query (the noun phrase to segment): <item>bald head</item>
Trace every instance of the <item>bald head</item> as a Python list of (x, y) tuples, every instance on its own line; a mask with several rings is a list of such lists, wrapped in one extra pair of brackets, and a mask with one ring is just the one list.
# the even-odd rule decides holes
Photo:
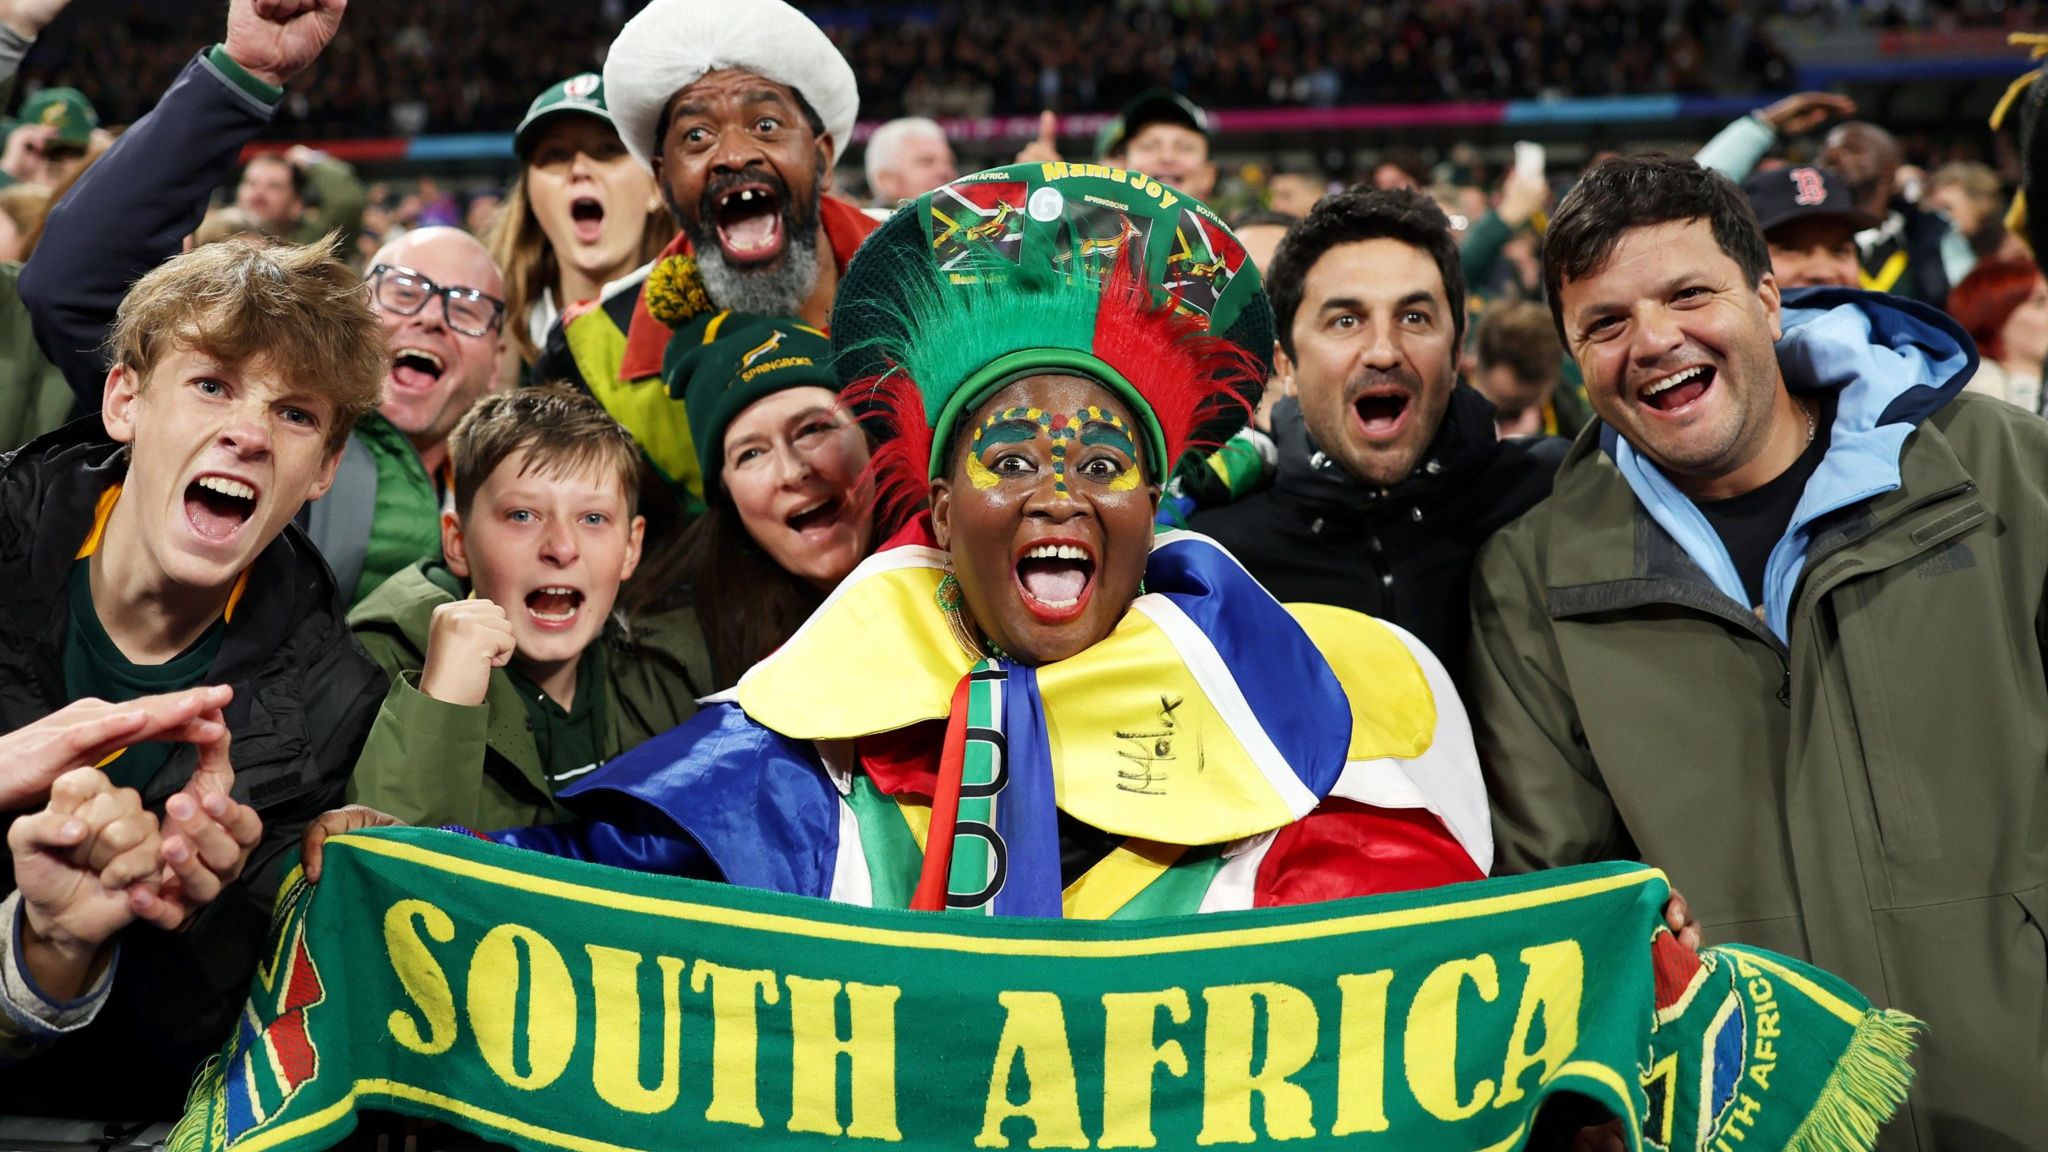
[(1893, 181), (1902, 161), (1902, 151), (1895, 137), (1883, 128), (1865, 121), (1848, 121), (1836, 126), (1827, 135), (1819, 164), (1844, 180), (1859, 208), (1883, 216), (1893, 193)]
[[(392, 363), (378, 412), (408, 436), (431, 468), (441, 458), (448, 433), (493, 381), (504, 322), (502, 276), (482, 244), (461, 229), (432, 227), (408, 231), (384, 246), (372, 260), (373, 301), (385, 328)], [(450, 300), (451, 288), (463, 298)]]

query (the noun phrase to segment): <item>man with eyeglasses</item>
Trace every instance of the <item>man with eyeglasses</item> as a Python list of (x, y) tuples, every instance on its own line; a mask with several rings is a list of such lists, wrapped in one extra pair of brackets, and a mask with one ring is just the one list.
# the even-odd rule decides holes
[(440, 551), (440, 513), (448, 496), (447, 438), (457, 423), (494, 381), (505, 309), (503, 278), (483, 246), (467, 233), (452, 227), (411, 230), (389, 243), (372, 258), (367, 277), (373, 306), (384, 326), (390, 360), (379, 409), (359, 423), (344, 452), (332, 491), (308, 508), (308, 532), (327, 559), (351, 604), (358, 603), (394, 572)]

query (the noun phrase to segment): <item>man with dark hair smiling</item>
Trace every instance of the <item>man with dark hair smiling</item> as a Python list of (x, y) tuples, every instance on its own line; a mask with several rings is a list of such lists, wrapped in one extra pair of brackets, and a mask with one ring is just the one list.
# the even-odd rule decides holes
[[(536, 374), (585, 386), (631, 432), (689, 512), (701, 507), (703, 481), (680, 398), (671, 397), (661, 377), (662, 357), (673, 328), (717, 309), (798, 318), (815, 327), (826, 327), (841, 270), (876, 222), (850, 202), (829, 195), (833, 165), (850, 141), (859, 103), (852, 70), (824, 32), (784, 0), (752, 0), (738, 7), (693, 0), (656, 0), (623, 26), (607, 57), (603, 86), (622, 140), (637, 159), (651, 167), (680, 234), (644, 276), (614, 282), (591, 310), (566, 318), (549, 338)], [(651, 547), (663, 512), (649, 507)]]
[(1497, 535), (1480, 554), (1469, 686), (1504, 871), (1523, 871), (1619, 857), (1664, 867), (1702, 915), (1707, 937), (1779, 950), (1839, 972), (1875, 1001), (1909, 1010), (1929, 1024), (1907, 1120), (1892, 1125), (1880, 1148), (2026, 1149), (2048, 1128), (2048, 985), (2042, 963), (2048, 908), (2048, 685), (2043, 588), (2048, 585), (2048, 425), (2012, 406), (1961, 393), (1977, 362), (1968, 338), (1946, 315), (1898, 297), (1830, 287), (1781, 294), (1755, 214), (1733, 183), (1687, 159), (1613, 159), (1590, 170), (1558, 209), (1546, 238), (1545, 277), (1554, 317), (1602, 424), (1572, 445), (1549, 500)]
[(1491, 403), (1456, 378), (1466, 296), (1457, 246), (1441, 209), (1420, 191), (1356, 190), (1326, 196), (1282, 242), (1266, 279), (1277, 319), (1276, 379), (1296, 394), (1276, 404), (1271, 420), (1280, 455), (1273, 485), (1243, 501), (1198, 512), (1189, 525), (1223, 543), (1278, 599), (1337, 605), (1388, 619), (1415, 634), (1460, 678), (1469, 628), (1468, 575), (1481, 542), (1545, 496), (1564, 445), (1558, 440), (1497, 440)]

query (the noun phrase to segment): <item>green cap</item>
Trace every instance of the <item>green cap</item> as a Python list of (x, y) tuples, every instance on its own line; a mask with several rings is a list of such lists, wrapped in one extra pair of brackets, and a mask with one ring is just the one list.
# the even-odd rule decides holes
[[(1273, 316), (1256, 268), (1231, 230), (1207, 206), (1143, 174), (1098, 163), (1020, 163), (967, 176), (906, 203), (865, 240), (839, 282), (832, 331), (841, 386), (900, 377), (912, 381), (923, 398), (923, 419), (933, 435), (930, 475), (941, 475), (944, 452), (962, 415), (1009, 381), (1038, 372), (1073, 373), (1098, 381), (1130, 405), (1142, 428), (1148, 470), (1163, 479), (1188, 441), (1220, 443), (1242, 426), (1250, 405), (1217, 404), (1223, 390), (1255, 403), (1273, 343)], [(1195, 337), (1206, 334), (1233, 346), (1237, 359), (1223, 364)], [(1157, 331), (1164, 314), (1178, 317), (1173, 335)], [(866, 410), (876, 397), (863, 392), (855, 407)]]
[(811, 386), (837, 391), (829, 338), (824, 332), (787, 317), (771, 317), (722, 311), (697, 318), (674, 333), (665, 350), (662, 376), (672, 396), (683, 400), (692, 439), (707, 485), (722, 471), (723, 437), (731, 422), (752, 403), (782, 390)]
[(1129, 138), (1147, 126), (1157, 123), (1171, 123), (1197, 131), (1207, 139), (1213, 134), (1209, 118), (1203, 109), (1181, 94), (1163, 88), (1146, 91), (1125, 104), (1116, 117), (1107, 123), (1098, 135), (1098, 157), (1106, 157), (1121, 153)]
[(26, 99), (20, 113), (19, 122), (23, 124), (47, 124), (56, 126), (55, 141), (83, 149), (89, 144), (92, 133), (99, 123), (96, 112), (89, 100), (77, 89), (68, 87), (41, 89)]
[(531, 103), (515, 132), (515, 152), (523, 160), (527, 159), (545, 121), (554, 116), (573, 113), (595, 117), (616, 128), (615, 122), (605, 103), (602, 78), (599, 74), (586, 72), (566, 79), (548, 88)]

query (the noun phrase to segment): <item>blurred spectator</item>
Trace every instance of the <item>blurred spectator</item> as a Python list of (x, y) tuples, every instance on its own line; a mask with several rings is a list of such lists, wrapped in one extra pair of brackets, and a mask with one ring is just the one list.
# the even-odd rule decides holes
[(919, 116), (895, 119), (878, 127), (868, 141), (865, 156), (865, 169), (872, 206), (892, 210), (902, 202), (955, 180), (959, 174), (954, 155), (943, 130), (936, 122)]
[(2022, 255), (2020, 251), (2003, 252), (2008, 236), (2004, 223), (2007, 201), (2002, 183), (1995, 171), (1987, 165), (1974, 162), (1956, 162), (1942, 166), (1933, 174), (1924, 205), (1946, 216), (1952, 228), (1965, 242), (1976, 260), (1987, 260), (1997, 257)]
[(240, 238), (260, 241), (268, 236), (268, 232), (239, 207), (227, 205), (210, 209), (201, 224), (192, 235), (190, 249), (227, 240)]
[[(1518, 99), (1785, 88), (1792, 74), (1767, 25), (1837, 18), (1835, 10), (1759, 21), (1745, 5), (1700, 2), (1669, 5), (1641, 0), (1395, 0), (1361, 9), (1349, 0), (1214, 0), (1185, 4), (1041, 0), (1027, 7), (823, 3), (806, 5), (844, 51), (863, 90), (866, 117), (1027, 114), (1049, 107), (1070, 111), (1113, 108), (1150, 87), (1175, 87), (1216, 108)], [(597, 67), (633, 4), (591, 5), (548, 0), (500, 0), (481, 21), (470, 5), (412, 0), (351, 0), (357, 19), (380, 34), (353, 38), (281, 111), (276, 137), (319, 138), (500, 131), (516, 122), (531, 94), (562, 76)], [(129, 123), (145, 111), (183, 63), (175, 47), (207, 36), (216, 8), (199, 0), (77, 0), (85, 16), (60, 27), (29, 69), (30, 84), (78, 84), (92, 93), (105, 121)], [(1968, 18), (2027, 22), (2029, 5), (2019, 2), (1994, 15), (1987, 4)], [(1948, 5), (1915, 5), (1913, 23), (1957, 19)]]
[(1100, 156), (1104, 162), (1129, 168), (1184, 191), (1196, 199), (1208, 202), (1216, 188), (1217, 170), (1210, 153), (1212, 128), (1205, 110), (1186, 97), (1168, 89), (1156, 89), (1139, 95), (1125, 104), (1106, 131)]
[[(1534, 261), (1535, 247), (1534, 238), (1520, 239), (1520, 253), (1510, 251), (1552, 199), (1546, 178), (1511, 167), (1501, 186), (1498, 202), (1471, 220), (1459, 243), (1461, 267), (1473, 314), (1493, 298), (1526, 298), (1540, 294)], [(1471, 189), (1472, 198), (1483, 205), (1483, 195)]]
[(1556, 439), (1499, 441), (1487, 399), (1458, 382), (1456, 369), (1465, 319), (1465, 284), (1445, 216), (1430, 198), (1414, 190), (1355, 190), (1327, 196), (1283, 241), (1268, 278), (1280, 348), (1275, 370), (1296, 392), (1272, 412), (1279, 464), (1270, 487), (1235, 504), (1195, 512), (1190, 526), (1221, 541), (1279, 600), (1333, 604), (1381, 617), (1417, 635), (1462, 684), (1470, 613), (1467, 590), (1474, 555), (1489, 535), (1543, 498), (1566, 447)]
[(234, 204), (246, 218), (271, 235), (279, 238), (295, 234), (304, 209), (306, 175), (302, 169), (292, 164), (280, 153), (259, 153), (247, 162), (237, 183)]
[(1304, 217), (1330, 188), (1329, 182), (1312, 173), (1283, 171), (1274, 174), (1268, 182), (1268, 205), (1273, 211), (1297, 218)]
[(1387, 152), (1373, 171), (1371, 181), (1373, 187), (1385, 190), (1400, 189), (1419, 189), (1429, 182), (1428, 166), (1414, 149), (1398, 148)]
[(99, 119), (91, 102), (74, 87), (43, 88), (24, 101), (18, 116), (21, 126), (41, 126), (45, 131), (31, 134), (37, 161), (24, 173), (11, 173), (19, 180), (53, 186), (71, 179), (83, 165), (88, 151), (92, 148)]
[(283, 153), (263, 153), (249, 159), (237, 184), (235, 203), (268, 234), (292, 244), (306, 244), (338, 230), (343, 252), (351, 248), (362, 224), (366, 193), (350, 166), (306, 146), (296, 146)]
[(1878, 218), (1856, 206), (1842, 180), (1829, 171), (1808, 166), (1759, 171), (1743, 182), (1743, 189), (1766, 239), (1774, 277), (1781, 289), (1826, 286), (1858, 288), (1860, 268), (1856, 234), (1877, 224)]
[(1841, 176), (1857, 206), (1881, 221), (1877, 226), (1858, 235), (1864, 286), (1875, 290), (1895, 293), (1940, 307), (1945, 304), (1951, 280), (1945, 260), (1943, 238), (1950, 230), (1945, 220), (1910, 203), (1897, 192), (1897, 176), (1903, 153), (1896, 138), (1883, 128), (1865, 121), (1850, 121), (1829, 131), (1819, 164)]
[(494, 191), (487, 190), (474, 193), (468, 198), (464, 215), (464, 229), (480, 239), (488, 236), (504, 204), (503, 197)]
[(1501, 439), (1547, 435), (1574, 436), (1587, 422), (1587, 414), (1574, 410), (1561, 415), (1556, 402), (1561, 399), (1559, 386), (1563, 367), (1563, 354), (1546, 306), (1528, 300), (1506, 302), (1483, 312), (1475, 336), (1477, 373), (1470, 383), (1494, 405), (1495, 428)]
[(0, 189), (0, 261), (23, 261), (29, 253), (28, 239), (39, 232), (50, 203), (49, 188), (33, 184), (16, 184)]
[[(1276, 250), (1289, 231), (1299, 223), (1299, 218), (1275, 211), (1260, 211), (1241, 217), (1232, 230), (1263, 277), (1270, 271)], [(1271, 433), (1271, 412), (1279, 400), (1293, 394), (1291, 381), (1275, 373), (1265, 386), (1251, 424), (1261, 432)]]
[(1239, 217), (1233, 227), (1234, 232), (1257, 268), (1263, 273), (1270, 269), (1274, 253), (1289, 230), (1299, 222), (1299, 217), (1275, 210), (1253, 212)]
[(45, 211), (38, 216), (23, 237), (21, 250), (24, 263), (33, 255), (48, 224), (50, 210), (61, 204), (74, 186), (81, 182), (110, 146), (112, 137), (96, 136), (78, 163), (67, 166), (63, 176), (53, 185), (46, 186), (47, 195)]
[(2048, 283), (2034, 263), (2023, 259), (1993, 259), (1980, 264), (1952, 292), (1948, 309), (1977, 344), (1981, 364), (1966, 390), (1994, 396), (2035, 412), (2042, 410), (2042, 374), (2044, 357), (2048, 357)]

